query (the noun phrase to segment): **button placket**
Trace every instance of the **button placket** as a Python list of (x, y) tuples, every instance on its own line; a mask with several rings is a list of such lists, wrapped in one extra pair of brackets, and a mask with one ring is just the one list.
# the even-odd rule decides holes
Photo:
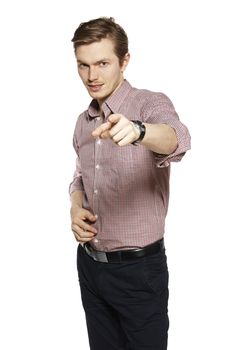
[[(100, 167), (101, 169), (100, 163), (100, 159), (102, 140), (99, 138), (95, 140), (94, 149), (94, 168), (93, 197), (93, 209), (95, 214), (99, 214), (99, 194), (100, 174)], [(101, 116), (95, 118), (95, 128), (101, 125), (103, 121), (102, 120)], [(97, 229), (99, 232), (101, 228), (100, 226), (100, 222), (97, 222)], [(94, 237), (94, 242), (97, 243), (99, 242), (98, 238)]]
[(100, 139), (96, 139), (94, 147), (95, 147), (94, 160), (94, 178), (93, 197), (93, 206), (95, 213), (97, 213), (99, 208), (98, 209), (99, 197), (98, 199), (99, 191), (99, 187), (100, 179), (99, 181), (100, 175), (100, 160), (99, 162), (100, 156), (100, 151), (101, 141)]

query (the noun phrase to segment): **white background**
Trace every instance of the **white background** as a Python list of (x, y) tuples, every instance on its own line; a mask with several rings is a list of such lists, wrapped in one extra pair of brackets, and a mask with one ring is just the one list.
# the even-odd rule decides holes
[(233, 14), (230, 1), (115, 1), (73, 1), (69, 0), (11, 1), (1, 1), (0, 10), (0, 82), (1, 86), (0, 125), (1, 178), (0, 185), (1, 214), (0, 243), (1, 294), (0, 303), (0, 348), (4, 350), (15, 349), (33, 350), (50, 349), (64, 350), (89, 349), (84, 315), (81, 303), (76, 268), (76, 243), (70, 230), (68, 186), (72, 179), (75, 163), (75, 153), (72, 147), (72, 136), (77, 116), (87, 107), (90, 99), (78, 78), (71, 40), (74, 32), (80, 22), (105, 15), (114, 17), (128, 33), (132, 58), (125, 75), (133, 86), (164, 92), (171, 98), (182, 121), (189, 127), (192, 137), (192, 151), (188, 152), (181, 163), (172, 165), (170, 210), (167, 218), (166, 239), (170, 279), (170, 319), (169, 350), (234, 349), (233, 330), (233, 233), (233, 133), (232, 129), (233, 109)]

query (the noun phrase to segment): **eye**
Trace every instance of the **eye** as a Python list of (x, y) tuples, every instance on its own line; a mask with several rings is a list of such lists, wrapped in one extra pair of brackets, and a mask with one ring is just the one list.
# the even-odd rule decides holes
[(80, 69), (84, 69), (88, 67), (88, 65), (83, 63), (79, 63), (81, 64), (78, 64), (78, 66)]
[(100, 67), (106, 67), (108, 64), (108, 62), (104, 61), (102, 62), (100, 62)]

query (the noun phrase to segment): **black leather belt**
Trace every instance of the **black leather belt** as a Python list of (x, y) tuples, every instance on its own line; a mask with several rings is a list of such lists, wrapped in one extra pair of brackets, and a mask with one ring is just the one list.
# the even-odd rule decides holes
[(110, 263), (114, 263), (128, 261), (130, 260), (147, 256), (157, 253), (160, 251), (164, 250), (165, 246), (164, 245), (164, 239), (155, 242), (142, 248), (132, 249), (128, 250), (124, 250), (109, 252), (98, 251), (93, 248), (92, 247), (89, 242), (85, 243), (83, 247), (86, 253), (96, 261), (101, 262)]

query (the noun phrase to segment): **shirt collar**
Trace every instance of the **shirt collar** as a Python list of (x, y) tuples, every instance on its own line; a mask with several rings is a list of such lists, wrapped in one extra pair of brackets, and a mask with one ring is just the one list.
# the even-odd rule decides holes
[[(123, 102), (123, 101), (133, 87), (130, 84), (127, 80), (124, 80), (120, 87), (104, 102), (102, 107), (105, 115), (112, 113), (118, 113)], [(90, 117), (98, 117), (100, 114), (99, 110), (99, 106), (97, 100), (93, 99), (90, 104), (88, 109), (88, 113)]]

